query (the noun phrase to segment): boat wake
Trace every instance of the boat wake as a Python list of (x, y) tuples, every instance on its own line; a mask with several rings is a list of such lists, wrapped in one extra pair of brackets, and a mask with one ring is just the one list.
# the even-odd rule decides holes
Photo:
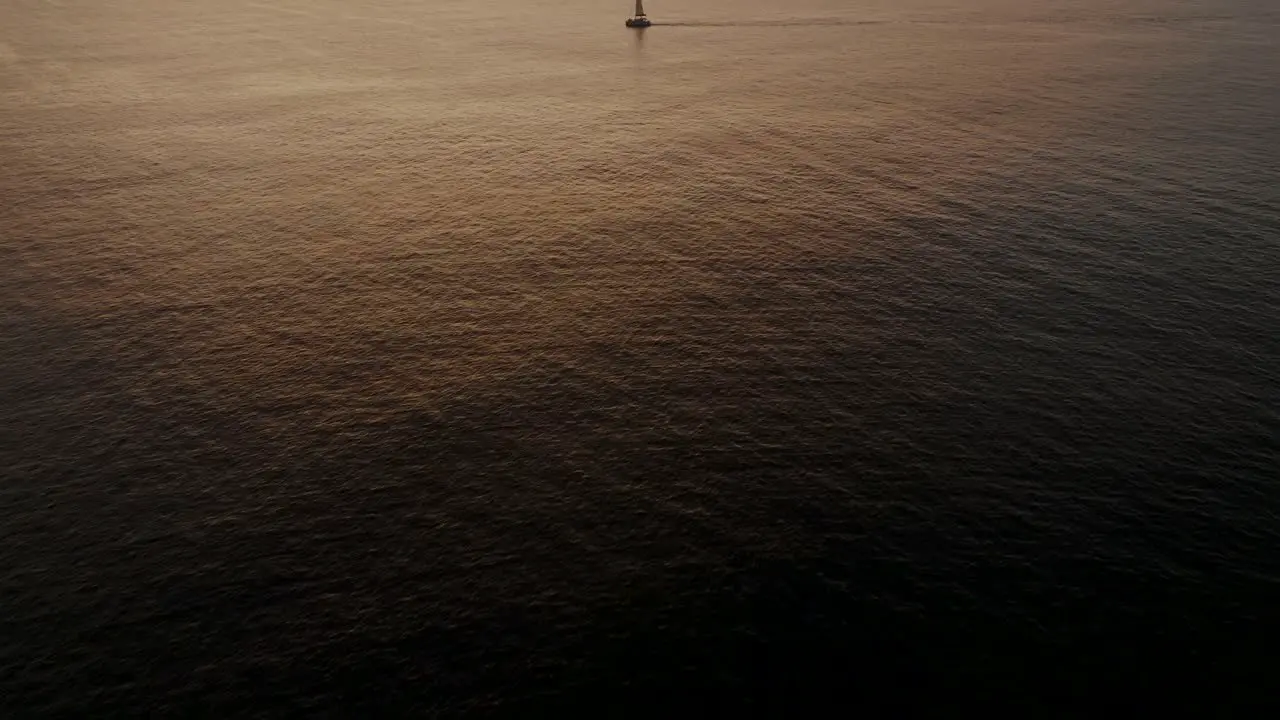
[(795, 20), (777, 20), (705, 22), (653, 22), (652, 26), (679, 27), (802, 27), (825, 26), (852, 26), (885, 24), (890, 21), (880, 20), (863, 20), (859, 21), (835, 19), (797, 19)]

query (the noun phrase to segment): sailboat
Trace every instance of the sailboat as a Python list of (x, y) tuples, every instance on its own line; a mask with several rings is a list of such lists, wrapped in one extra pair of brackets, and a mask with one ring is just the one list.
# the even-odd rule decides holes
[(644, 28), (649, 27), (651, 23), (646, 16), (643, 6), (642, 0), (636, 0), (634, 16), (625, 21), (626, 27), (637, 28)]

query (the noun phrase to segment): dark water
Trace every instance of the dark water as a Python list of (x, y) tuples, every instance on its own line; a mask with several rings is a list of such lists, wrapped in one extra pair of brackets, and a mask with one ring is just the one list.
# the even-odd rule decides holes
[(970, 700), (1070, 712), (1106, 699), (1204, 701), (1217, 710), (1264, 698), (1274, 689), (1280, 566), (1280, 11), (1271, 0), (650, 0), (656, 26), (640, 34), (622, 28), (628, 2), (477, 0), (0, 0), (0, 708), (5, 716), (142, 714), (225, 717), (576, 711), (629, 715), (656, 708), (794, 710), (821, 699), (953, 709)]

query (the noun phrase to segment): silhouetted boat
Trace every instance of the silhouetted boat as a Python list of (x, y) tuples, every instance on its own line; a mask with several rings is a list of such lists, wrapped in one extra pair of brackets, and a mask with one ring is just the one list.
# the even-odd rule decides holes
[(633, 17), (627, 19), (625, 23), (627, 27), (638, 28), (650, 27), (651, 23), (646, 16), (643, 6), (642, 0), (636, 0), (635, 13)]

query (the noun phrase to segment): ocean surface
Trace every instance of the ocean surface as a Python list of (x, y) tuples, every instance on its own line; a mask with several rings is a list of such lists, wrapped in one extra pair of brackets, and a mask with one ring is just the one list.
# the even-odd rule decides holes
[(1240, 708), (1275, 691), (1280, 629), (1280, 4), (1264, 0), (650, 0), (651, 29), (627, 30), (628, 0), (0, 0), (0, 713), (7, 717), (523, 716), (648, 716), (662, 710), (789, 714), (818, 701), (868, 707), (953, 709), (970, 702), (1067, 713), (1171, 699)]

